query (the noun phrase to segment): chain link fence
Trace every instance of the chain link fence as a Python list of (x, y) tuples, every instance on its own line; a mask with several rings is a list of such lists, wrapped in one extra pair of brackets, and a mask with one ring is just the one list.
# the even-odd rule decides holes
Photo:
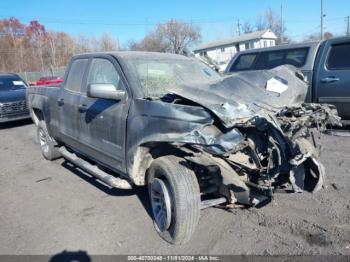
[(65, 67), (60, 67), (45, 71), (30, 72), (26, 72), (18, 73), (26, 82), (32, 81), (36, 81), (40, 79), (41, 77), (54, 76), (60, 77), (63, 78), (64, 76), (65, 71), (66, 67), (64, 66)]

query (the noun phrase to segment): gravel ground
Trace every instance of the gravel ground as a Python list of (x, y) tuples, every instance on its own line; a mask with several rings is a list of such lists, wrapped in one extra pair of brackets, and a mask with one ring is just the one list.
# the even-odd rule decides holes
[(350, 137), (324, 136), (322, 159), (327, 171), (327, 181), (326, 188), (315, 194), (276, 194), (273, 202), (263, 208), (237, 209), (231, 212), (216, 208), (207, 209), (201, 212), (201, 218), (195, 234), (190, 242), (181, 246), (172, 246), (160, 239), (153, 228), (146, 188), (141, 188), (131, 191), (124, 191), (107, 188), (90, 177), (73, 168), (62, 159), (52, 162), (45, 161), (41, 155), (39, 147), (35, 142), (35, 126), (29, 121), (0, 125), (0, 254), (57, 254), (64, 250), (73, 251), (83, 250), (90, 254), (256, 254), (265, 255), (274, 254), (278, 255), (295, 254), (350, 254)]

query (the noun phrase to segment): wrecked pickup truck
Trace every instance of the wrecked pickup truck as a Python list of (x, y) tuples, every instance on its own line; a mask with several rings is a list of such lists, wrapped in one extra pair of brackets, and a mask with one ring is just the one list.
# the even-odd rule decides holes
[(337, 124), (339, 120), (335, 108), (318, 104), (302, 104), (307, 89), (305, 83), (295, 69), (284, 66), (258, 73), (247, 72), (223, 78), (204, 64), (196, 60), (177, 55), (140, 52), (116, 52), (77, 55), (72, 58), (68, 67), (62, 87), (41, 87), (29, 88), (27, 97), (31, 115), (36, 125), (43, 156), (50, 161), (62, 157), (109, 186), (124, 189), (130, 189), (135, 186), (148, 186), (155, 228), (161, 237), (171, 243), (183, 243), (189, 240), (198, 222), (201, 209), (221, 204), (229, 206), (239, 205), (255, 206), (269, 201), (275, 191), (300, 192), (306, 191), (315, 192), (322, 187), (325, 171), (319, 160), (319, 147), (317, 143), (320, 133), (326, 124)]

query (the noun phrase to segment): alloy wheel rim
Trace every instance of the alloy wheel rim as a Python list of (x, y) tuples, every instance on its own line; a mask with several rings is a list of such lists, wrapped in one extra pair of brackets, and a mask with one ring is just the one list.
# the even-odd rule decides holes
[(169, 192), (167, 187), (163, 180), (159, 179), (160, 178), (155, 178), (152, 183), (151, 186), (150, 194), (153, 214), (154, 218), (154, 220), (158, 229), (163, 232), (169, 228), (171, 223), (171, 201)]
[(45, 133), (41, 128), (39, 131), (39, 141), (42, 148), (46, 153), (48, 151), (47, 138)]

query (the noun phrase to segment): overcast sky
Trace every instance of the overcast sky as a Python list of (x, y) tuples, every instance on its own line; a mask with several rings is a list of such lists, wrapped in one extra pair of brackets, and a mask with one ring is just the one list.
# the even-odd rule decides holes
[[(0, 18), (16, 17), (25, 23), (34, 19), (44, 24), (47, 29), (66, 32), (75, 35), (83, 34), (98, 37), (104, 32), (108, 32), (119, 40), (123, 46), (130, 40), (139, 40), (159, 22), (163, 22), (171, 18), (178, 19), (198, 25), (202, 30), (203, 42), (233, 35), (236, 33), (236, 24), (238, 18), (242, 24), (247, 21), (254, 24), (258, 14), (269, 8), (273, 9), (280, 16), (280, 7), (283, 3), (285, 17), (286, 35), (299, 41), (311, 33), (320, 33), (320, 0), (228, 0), (214, 1), (205, 0), (195, 1), (175, 0), (169, 1), (151, 0), (145, 1), (125, 0), (121, 1), (113, 0), (86, 1), (78, 0), (57, 0), (53, 1), (35, 0), (30, 1), (22, 0), (1, 0), (0, 5)], [(329, 31), (337, 35), (344, 34), (346, 29), (345, 16), (350, 15), (350, 0), (324, 0), (325, 24), (325, 31)]]

